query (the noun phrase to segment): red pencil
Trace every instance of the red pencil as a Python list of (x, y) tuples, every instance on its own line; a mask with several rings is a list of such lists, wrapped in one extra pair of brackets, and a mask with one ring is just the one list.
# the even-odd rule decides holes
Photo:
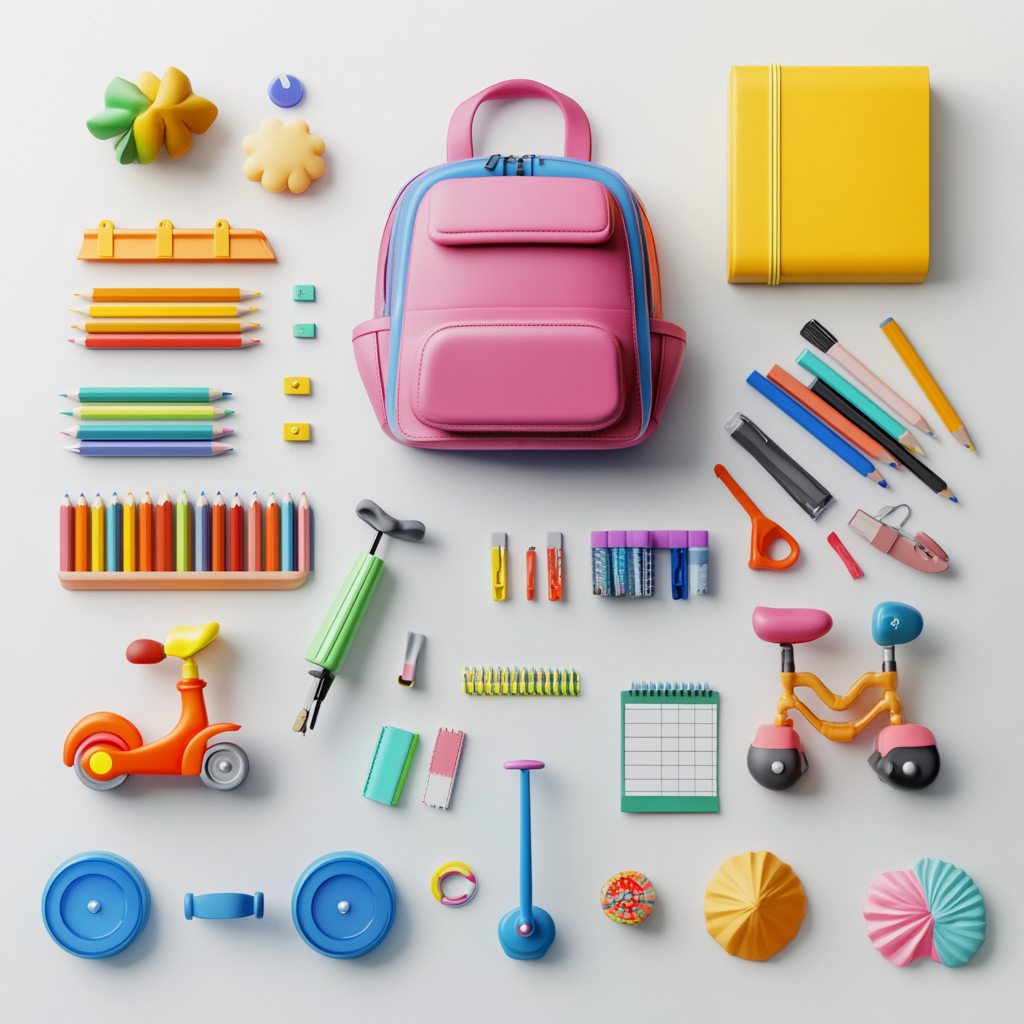
[(281, 571), (281, 538), (280, 507), (277, 503), (275, 495), (271, 491), (266, 512), (266, 571)]
[(81, 494), (75, 505), (75, 524), (74, 528), (75, 550), (74, 571), (88, 571), (90, 567), (90, 546), (89, 542), (90, 512), (88, 503), (83, 494)]
[(299, 571), (311, 571), (311, 509), (305, 492), (303, 492), (297, 510), (297, 559), (296, 564)]
[(103, 334), (87, 333), (84, 338), (69, 339), (69, 342), (90, 348), (113, 349), (190, 349), (203, 348), (226, 349), (246, 347), (259, 344), (259, 339), (246, 338), (238, 334), (178, 334), (142, 333)]
[(254, 491), (250, 500), (247, 517), (246, 571), (262, 571), (262, 517), (263, 509), (256, 492)]
[(59, 567), (60, 571), (74, 571), (75, 552), (74, 545), (74, 510), (69, 495), (65, 494), (60, 507), (60, 553)]
[(174, 508), (168, 494), (164, 492), (158, 502), (155, 512), (155, 570), (159, 572), (170, 572), (175, 570), (174, 557)]
[(244, 514), (240, 497), (237, 492), (231, 501), (230, 512), (230, 527), (229, 571), (243, 571), (244, 541)]
[(226, 567), (226, 507), (220, 491), (218, 491), (211, 510), (211, 570), (216, 571), (224, 571)]
[(151, 497), (148, 490), (139, 504), (137, 513), (138, 531), (138, 571), (153, 571), (153, 509)]

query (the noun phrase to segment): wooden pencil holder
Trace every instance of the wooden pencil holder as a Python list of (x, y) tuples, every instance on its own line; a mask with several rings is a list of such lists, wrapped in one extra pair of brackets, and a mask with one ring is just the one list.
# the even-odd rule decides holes
[(59, 571), (58, 577), (62, 587), (69, 590), (179, 591), (248, 590), (293, 590), (302, 586), (309, 574), (308, 570), (296, 571), (158, 571), (108, 572), (80, 571)]

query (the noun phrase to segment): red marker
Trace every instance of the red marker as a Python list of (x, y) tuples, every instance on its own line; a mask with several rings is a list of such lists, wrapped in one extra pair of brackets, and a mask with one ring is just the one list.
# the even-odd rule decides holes
[(558, 601), (562, 599), (563, 580), (562, 575), (562, 534), (558, 532), (549, 532), (547, 536), (547, 557), (548, 597), (549, 601)]
[(528, 550), (526, 555), (527, 565), (526, 596), (531, 602), (534, 598), (535, 589), (536, 549), (532, 545)]

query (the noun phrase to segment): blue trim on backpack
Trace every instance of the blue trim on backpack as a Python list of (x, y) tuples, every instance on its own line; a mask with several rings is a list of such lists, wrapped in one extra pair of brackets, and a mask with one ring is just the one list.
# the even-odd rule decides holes
[[(485, 170), (486, 158), (474, 158), (452, 163), (424, 173), (410, 183), (401, 197), (389, 244), (388, 265), (385, 283), (385, 315), (390, 315), (390, 346), (388, 375), (385, 391), (385, 404), (389, 428), (394, 437), (404, 439), (397, 426), (396, 403), (397, 379), (411, 242), (418, 208), (428, 190), (439, 181), (457, 178), (490, 177), (495, 173)], [(545, 156), (531, 161), (534, 176), (573, 177), (598, 181), (615, 197), (622, 213), (627, 236), (633, 282), (634, 314), (637, 335), (638, 369), (642, 403), (642, 422), (637, 438), (642, 437), (649, 425), (652, 397), (651, 341), (645, 244), (632, 191), (617, 173), (603, 166), (570, 158)]]

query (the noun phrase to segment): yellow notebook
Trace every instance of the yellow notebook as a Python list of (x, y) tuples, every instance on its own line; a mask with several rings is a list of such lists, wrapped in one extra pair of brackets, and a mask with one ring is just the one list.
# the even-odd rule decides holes
[(729, 283), (919, 283), (926, 277), (929, 264), (929, 78), (928, 67), (828, 67), (768, 65), (731, 68)]

